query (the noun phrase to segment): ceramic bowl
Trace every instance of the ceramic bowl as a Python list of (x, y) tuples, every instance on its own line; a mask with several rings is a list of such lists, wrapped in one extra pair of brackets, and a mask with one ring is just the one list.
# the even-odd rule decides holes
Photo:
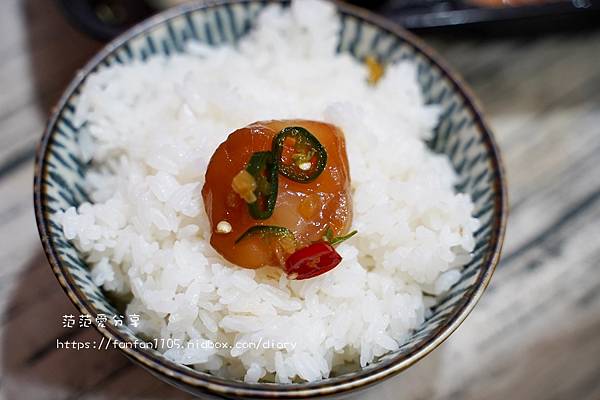
[[(429, 145), (433, 151), (446, 154), (460, 177), (457, 190), (471, 194), (475, 207), (475, 216), (481, 220), (481, 228), (475, 233), (476, 243), (472, 261), (462, 269), (461, 278), (446, 295), (440, 298), (431, 315), (399, 350), (360, 370), (316, 382), (284, 385), (263, 383), (252, 384), (219, 378), (172, 362), (153, 350), (128, 347), (121, 349), (129, 358), (161, 379), (197, 395), (236, 398), (303, 398), (345, 394), (383, 380), (409, 367), (432, 351), (454, 331), (470, 312), (488, 284), (499, 258), (506, 222), (506, 189), (498, 149), (476, 101), (464, 82), (430, 49), (413, 35), (380, 17), (358, 8), (336, 2), (342, 23), (337, 51), (349, 53), (360, 61), (370, 54), (387, 63), (408, 60), (416, 64), (418, 72), (418, 83), (427, 102), (439, 105), (442, 109), (441, 118)], [(146, 59), (156, 53), (169, 55), (184, 51), (184, 44), (189, 41), (200, 41), (216, 46), (233, 43), (246, 34), (257, 14), (269, 1), (229, 0), (194, 3), (171, 9), (142, 22), (108, 44), (77, 74), (64, 93), (50, 119), (37, 151), (34, 187), (35, 210), (40, 237), (52, 269), (62, 287), (81, 313), (90, 315), (94, 319), (98, 313), (113, 315), (118, 312), (105, 295), (92, 281), (86, 263), (73, 245), (68, 242), (56, 220), (57, 211), (80, 204), (88, 198), (82, 188), (87, 166), (76, 155), (78, 131), (71, 122), (77, 104), (81, 86), (92, 72), (110, 65)], [(128, 327), (109, 324), (96, 329), (107, 339), (124, 342), (137, 339)]]

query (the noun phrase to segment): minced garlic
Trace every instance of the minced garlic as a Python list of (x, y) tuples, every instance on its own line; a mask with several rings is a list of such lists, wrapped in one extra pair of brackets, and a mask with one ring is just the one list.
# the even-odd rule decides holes
[(223, 234), (227, 234), (231, 232), (232, 231), (232, 227), (230, 223), (224, 220), (222, 220), (217, 224), (216, 231), (219, 233)]
[(248, 203), (252, 203), (256, 202), (257, 198), (254, 192), (257, 186), (255, 178), (251, 174), (245, 170), (242, 170), (233, 178), (231, 186), (234, 191), (239, 194), (241, 198), (245, 200)]
[(312, 163), (310, 162), (303, 162), (299, 164), (298, 165), (299, 169), (301, 169), (303, 171), (307, 171), (311, 169), (312, 165)]

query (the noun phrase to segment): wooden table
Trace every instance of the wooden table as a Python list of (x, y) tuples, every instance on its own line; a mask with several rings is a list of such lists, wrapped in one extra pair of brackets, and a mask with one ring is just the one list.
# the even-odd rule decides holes
[[(406, 372), (367, 392), (372, 399), (600, 399), (600, 32), (576, 35), (521, 39), (437, 38), (432, 43), (465, 77), (484, 104), (502, 150), (508, 174), (511, 213), (503, 260), (482, 300), (464, 324), (441, 347)], [(62, 328), (62, 316), (75, 311), (51, 273), (40, 246), (32, 212), (32, 155), (49, 109), (76, 70), (100, 46), (67, 26), (51, 1), (28, 0), (4, 0), (0, 2), (0, 232), (0, 314), (0, 392), (6, 399), (182, 399), (188, 396), (162, 383), (115, 351), (56, 350), (56, 340), (93, 340), (99, 336), (92, 328), (74, 329)]]

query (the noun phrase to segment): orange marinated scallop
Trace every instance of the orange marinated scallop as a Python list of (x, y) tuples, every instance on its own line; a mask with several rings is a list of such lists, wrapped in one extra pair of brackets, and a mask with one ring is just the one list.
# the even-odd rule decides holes
[[(339, 236), (347, 232), (351, 225), (352, 213), (349, 169), (343, 133), (335, 125), (307, 120), (276, 120), (257, 122), (233, 132), (217, 149), (209, 162), (202, 191), (205, 207), (212, 229), (211, 244), (224, 258), (237, 265), (248, 268), (258, 268), (264, 266), (284, 267), (286, 259), (297, 250), (322, 240), (325, 234)], [(326, 162), (320, 165), (321, 170), (316, 171), (319, 161), (315, 152), (309, 147), (305, 159), (297, 158), (294, 152), (295, 138), (285, 138), (282, 142), (279, 164), (273, 149), (274, 138), (283, 137), (278, 133), (285, 129), (302, 128), (318, 140), (319, 148), (326, 153)], [(273, 195), (274, 206), (269, 213), (263, 212), (269, 201), (261, 197), (260, 192), (271, 193), (265, 187), (267, 180), (261, 178), (268, 175), (268, 169), (258, 173), (250, 167), (261, 160), (270, 160), (272, 165), (281, 166), (271, 183), (276, 183), (276, 201)], [(287, 165), (293, 165), (298, 175), (286, 175), (284, 170)], [(260, 211), (258, 216), (250, 211), (251, 205)]]

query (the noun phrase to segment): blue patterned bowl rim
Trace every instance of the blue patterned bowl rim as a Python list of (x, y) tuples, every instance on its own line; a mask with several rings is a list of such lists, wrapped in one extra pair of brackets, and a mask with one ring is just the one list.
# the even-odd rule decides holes
[[(431, 339), (419, 344), (407, 353), (349, 377), (342, 376), (317, 382), (286, 385), (257, 383), (253, 384), (216, 377), (202, 372), (192, 371), (170, 361), (157, 358), (146, 351), (133, 347), (120, 348), (126, 356), (149, 370), (154, 374), (165, 377), (184, 387), (191, 387), (200, 392), (228, 396), (260, 398), (306, 398), (345, 393), (367, 386), (399, 373), (423, 358), (449, 337), (467, 317), (485, 290), (499, 261), (506, 228), (508, 205), (505, 174), (498, 147), (483, 116), (482, 109), (475, 97), (459, 75), (450, 68), (434, 51), (418, 38), (394, 23), (376, 14), (349, 4), (334, 1), (340, 13), (365, 21), (391, 35), (398, 37), (412, 47), (440, 70), (443, 77), (449, 81), (454, 90), (462, 96), (466, 108), (470, 109), (474, 117), (474, 123), (481, 134), (489, 155), (494, 179), (493, 185), (495, 191), (493, 217), (490, 245), (483, 260), (478, 280), (455, 308), (453, 313)], [(156, 26), (189, 12), (238, 3), (288, 3), (290, 0), (207, 0), (188, 3), (172, 8), (147, 19), (131, 28), (107, 44), (80, 70), (65, 90), (59, 101), (52, 111), (46, 128), (36, 150), (34, 184), (34, 206), (37, 226), (44, 250), (55, 276), (68, 296), (82, 314), (96, 315), (95, 310), (75, 284), (71, 275), (67, 272), (50, 238), (44, 183), (48, 165), (46, 161), (50, 140), (60, 114), (83, 81), (112, 53), (130, 40), (151, 30)], [(124, 342), (128, 340), (112, 326), (99, 327), (94, 324), (95, 328), (107, 339)]]

